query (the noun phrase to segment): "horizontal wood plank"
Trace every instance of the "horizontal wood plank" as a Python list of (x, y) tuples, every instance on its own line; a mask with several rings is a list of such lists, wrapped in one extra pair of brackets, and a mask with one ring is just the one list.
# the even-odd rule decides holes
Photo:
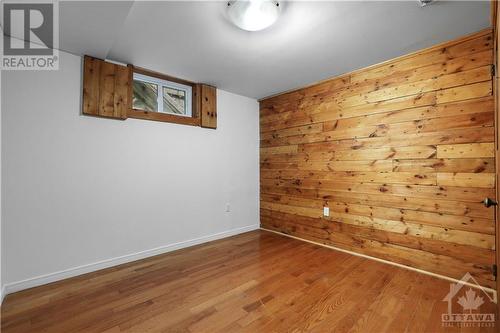
[(472, 158), (481, 157), (490, 158), (494, 157), (494, 143), (475, 143), (471, 144), (444, 145), (437, 146), (437, 158)]
[(437, 173), (437, 184), (444, 186), (474, 187), (485, 188), (495, 188), (495, 173)]

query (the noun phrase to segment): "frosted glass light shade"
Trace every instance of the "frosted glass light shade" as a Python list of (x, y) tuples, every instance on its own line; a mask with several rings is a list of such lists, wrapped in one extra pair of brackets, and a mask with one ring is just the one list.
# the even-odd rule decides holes
[(235, 25), (244, 30), (251, 31), (256, 31), (265, 29), (275, 23), (281, 11), (281, 5), (278, 1), (260, 0), (235, 0), (227, 2), (227, 13), (229, 18)]

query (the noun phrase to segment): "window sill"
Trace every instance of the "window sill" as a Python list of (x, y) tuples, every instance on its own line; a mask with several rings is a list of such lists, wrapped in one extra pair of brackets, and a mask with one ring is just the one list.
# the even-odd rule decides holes
[(200, 121), (199, 117), (194, 117), (178, 116), (169, 114), (154, 112), (150, 112), (142, 110), (132, 109), (128, 111), (127, 116), (130, 118), (149, 120), (165, 122), (174, 123), (193, 126), (200, 126)]

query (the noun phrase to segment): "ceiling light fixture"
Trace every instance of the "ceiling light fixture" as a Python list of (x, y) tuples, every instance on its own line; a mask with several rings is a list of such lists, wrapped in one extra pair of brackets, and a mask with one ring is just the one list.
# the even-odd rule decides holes
[(259, 0), (236, 0), (227, 2), (227, 14), (229, 18), (235, 25), (244, 30), (251, 31), (257, 31), (262, 30), (272, 25), (277, 19), (281, 10), (281, 5), (279, 1)]
[(424, 7), (433, 3), (435, 1), (433, 0), (419, 0), (421, 7)]

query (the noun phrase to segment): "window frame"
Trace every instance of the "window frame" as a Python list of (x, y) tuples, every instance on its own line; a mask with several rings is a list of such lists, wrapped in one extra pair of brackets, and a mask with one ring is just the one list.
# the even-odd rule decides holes
[[(131, 67), (129, 80), (130, 84), (129, 86), (130, 106), (127, 115), (130, 118), (167, 122), (193, 126), (201, 126), (201, 121), (199, 109), (200, 107), (200, 102), (198, 102), (200, 86), (193, 82), (177, 78), (142, 68), (129, 65)], [(147, 111), (139, 109), (134, 109), (132, 100), (133, 96), (133, 80), (135, 74), (139, 74), (156, 79), (170, 82), (184, 86), (187, 86), (191, 88), (191, 97), (189, 101), (191, 105), (191, 116), (171, 113), (162, 113), (154, 111)], [(186, 102), (188, 102), (188, 98), (186, 98)]]
[[(163, 114), (169, 114), (175, 116), (192, 117), (193, 113), (193, 87), (189, 85), (182, 84), (177, 82), (167, 80), (135, 72), (133, 74), (133, 81), (139, 81), (147, 83), (155, 84), (158, 88), (157, 99), (157, 111), (148, 111), (151, 112), (155, 112)], [(163, 88), (171, 88), (185, 92), (185, 114), (180, 114), (169, 112), (164, 111), (164, 93)]]

